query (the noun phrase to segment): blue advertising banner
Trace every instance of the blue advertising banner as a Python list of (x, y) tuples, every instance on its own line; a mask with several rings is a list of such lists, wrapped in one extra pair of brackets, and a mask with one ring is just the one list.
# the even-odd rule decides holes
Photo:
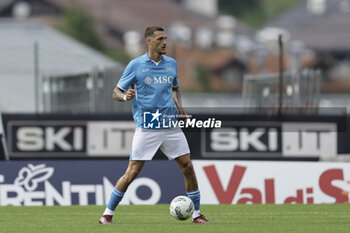
[[(0, 162), (0, 206), (6, 206), (10, 205), (19, 206), (42, 206), (63, 205), (67, 206), (72, 205), (105, 205), (108, 201), (115, 183), (119, 177), (123, 174), (127, 167), (129, 161), (121, 160), (69, 160), (51, 161), (41, 160), (39, 161), (14, 161)], [(174, 161), (149, 161), (145, 165), (141, 173), (130, 186), (121, 204), (146, 204), (169, 203), (176, 196), (185, 194), (184, 178)]]

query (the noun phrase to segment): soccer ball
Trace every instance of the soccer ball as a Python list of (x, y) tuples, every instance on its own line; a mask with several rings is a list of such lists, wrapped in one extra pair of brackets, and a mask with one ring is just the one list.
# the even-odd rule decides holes
[(176, 196), (172, 201), (170, 205), (170, 212), (172, 216), (178, 220), (185, 220), (191, 217), (194, 211), (194, 205), (191, 199), (185, 196)]

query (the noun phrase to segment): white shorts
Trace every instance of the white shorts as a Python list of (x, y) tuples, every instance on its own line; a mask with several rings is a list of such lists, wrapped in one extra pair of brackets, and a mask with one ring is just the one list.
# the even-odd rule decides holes
[(188, 154), (190, 152), (186, 137), (180, 128), (165, 129), (157, 130), (151, 130), (136, 128), (133, 140), (131, 153), (130, 154), (130, 160), (152, 160), (159, 147), (169, 160), (172, 160), (182, 155)]

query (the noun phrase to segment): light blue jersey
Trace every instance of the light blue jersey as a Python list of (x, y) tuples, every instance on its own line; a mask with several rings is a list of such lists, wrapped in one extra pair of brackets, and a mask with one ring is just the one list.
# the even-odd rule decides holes
[(166, 114), (171, 114), (176, 115), (177, 111), (172, 99), (172, 88), (179, 85), (177, 74), (177, 65), (175, 59), (164, 55), (162, 60), (157, 64), (149, 58), (148, 54), (146, 52), (145, 54), (130, 61), (125, 70), (117, 85), (122, 90), (126, 91), (130, 88), (135, 89), (136, 93), (134, 98), (132, 99), (133, 117), (137, 128), (143, 128), (144, 111), (155, 111), (158, 109), (167, 109)]

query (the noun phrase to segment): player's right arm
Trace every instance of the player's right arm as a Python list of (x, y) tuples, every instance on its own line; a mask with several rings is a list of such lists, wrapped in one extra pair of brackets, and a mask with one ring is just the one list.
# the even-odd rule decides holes
[(117, 101), (123, 102), (131, 100), (135, 95), (135, 90), (133, 89), (129, 89), (125, 92), (120, 88), (117, 86), (116, 86), (113, 91), (113, 99), (115, 99)]
[(135, 60), (132, 60), (127, 66), (125, 69), (123, 74), (118, 83), (116, 87), (114, 88), (112, 97), (116, 100), (122, 102), (128, 101), (135, 97), (135, 90), (133, 89), (129, 89), (129, 87), (133, 85), (135, 82), (136, 78), (134, 66), (135, 64)]

